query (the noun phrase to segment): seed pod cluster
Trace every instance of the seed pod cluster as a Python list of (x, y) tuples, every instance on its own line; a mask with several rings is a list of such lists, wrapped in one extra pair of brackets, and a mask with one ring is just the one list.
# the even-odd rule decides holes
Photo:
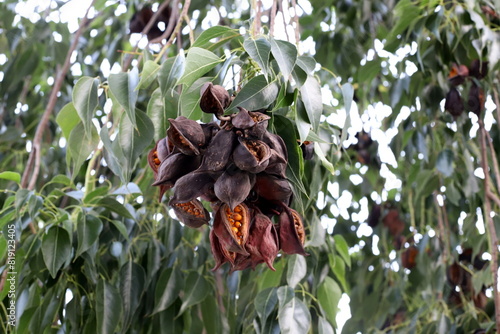
[(223, 87), (209, 83), (201, 88), (200, 106), (203, 111), (214, 115), (219, 120), (205, 125), (183, 117), (171, 118), (166, 138), (160, 139), (148, 156), (148, 162), (153, 171), (155, 181), (152, 185), (160, 187), (160, 199), (167, 190), (173, 188), (173, 194), (169, 202), (180, 221), (189, 227), (197, 228), (210, 223), (210, 215), (203, 205), (202, 200), (209, 202), (213, 212), (213, 222), (210, 234), (210, 242), (216, 265), (214, 271), (228, 261), (232, 271), (254, 268), (260, 263), (265, 263), (273, 270), (273, 262), (281, 248), (284, 253), (307, 255), (304, 249), (306, 235), (302, 219), (298, 213), (290, 208), (292, 197), (292, 189), (285, 175), (288, 159), (287, 149), (281, 137), (267, 130), (269, 116), (263, 113), (250, 111), (238, 106), (238, 112), (230, 115), (224, 115), (225, 109), (229, 106), (231, 99), (228, 93)]
[[(488, 62), (476, 59), (471, 62), (469, 67), (462, 65), (458, 65), (454, 64), (451, 69), (448, 77), (448, 81), (452, 86), (446, 95), (445, 106), (445, 110), (447, 111), (456, 118), (460, 116), (467, 106), (467, 110), (472, 112), (479, 117), (484, 109), (485, 99), (484, 90), (482, 89), (480, 81), (488, 74)], [(466, 84), (466, 78), (470, 83), (467, 103), (465, 105), (462, 99), (460, 91), (457, 87)]]

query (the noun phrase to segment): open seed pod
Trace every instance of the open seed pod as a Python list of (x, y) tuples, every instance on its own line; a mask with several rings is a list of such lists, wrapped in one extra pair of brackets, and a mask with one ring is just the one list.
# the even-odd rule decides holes
[(215, 264), (214, 268), (211, 269), (212, 272), (220, 268), (220, 266), (229, 261), (233, 267), (237, 253), (231, 252), (224, 249), (220, 243), (218, 238), (213, 229), (212, 228), (209, 235), (211, 248), (213, 256), (214, 256)]
[(214, 187), (215, 194), (220, 201), (228, 204), (231, 209), (234, 209), (237, 205), (241, 203), (246, 199), (252, 188), (255, 179), (249, 173), (240, 170), (232, 166), (227, 169), (216, 181)]
[(287, 254), (300, 254), (305, 256), (308, 255), (305, 251), (303, 247), (305, 240), (305, 232), (302, 220), (299, 214), (294, 210), (286, 206), (283, 206), (283, 210), (279, 217), (279, 234), (280, 248)]
[(236, 134), (232, 131), (224, 130), (220, 130), (212, 139), (206, 151), (204, 152), (202, 164), (200, 169), (212, 171), (220, 171), (224, 169), (227, 165), (231, 156), (235, 142)]
[(254, 126), (250, 128), (245, 130), (245, 136), (248, 137), (253, 138), (262, 139), (265, 134), (267, 131), (268, 121), (270, 118), (270, 116), (264, 114), (259, 112), (248, 112), (250, 116), (255, 123), (255, 125)]
[(247, 139), (240, 137), (238, 137), (239, 143), (234, 150), (233, 155), (233, 160), (235, 164), (239, 169), (253, 173), (259, 173), (265, 170), (269, 163), (269, 160), (271, 156), (271, 150), (267, 144), (262, 141), (258, 140)]
[(202, 86), (201, 91), (200, 106), (203, 112), (208, 113), (214, 114), (217, 116), (222, 116), (224, 113), (224, 109), (228, 107), (230, 103), (230, 98), (229, 94), (225, 88), (219, 85), (213, 85), (210, 81)]
[(216, 234), (221, 245), (226, 251), (235, 252), (247, 256), (250, 254), (245, 250), (245, 245), (249, 236), (249, 230), (251, 222), (251, 212), (247, 205), (241, 203), (231, 210), (228, 204), (222, 204), (216, 214), (215, 217), (213, 227), (215, 235)]
[(233, 273), (233, 272), (247, 269), (252, 267), (252, 262), (251, 257), (247, 255), (237, 254), (234, 263), (231, 267), (229, 274)]
[(452, 87), (449, 91), (446, 96), (445, 105), (445, 110), (447, 111), (455, 117), (459, 116), (463, 113), (464, 109), (464, 105), (462, 99), (458, 90), (454, 87)]
[(259, 196), (267, 200), (274, 201), (283, 202), (288, 204), (290, 200), (293, 193), (289, 183), (286, 179), (282, 179), (275, 176), (265, 173), (261, 173), (257, 175), (255, 184), (254, 189)]
[(200, 149), (205, 143), (205, 137), (201, 125), (195, 121), (188, 119), (184, 116), (180, 116), (175, 119), (169, 119), (171, 125), (167, 131), (168, 139), (183, 153), (187, 155), (200, 155)]
[(253, 269), (258, 263), (265, 262), (271, 270), (276, 271), (273, 266), (273, 262), (279, 251), (279, 241), (277, 233), (273, 223), (267, 216), (259, 213), (255, 215), (253, 223), (250, 229), (250, 234), (245, 246), (251, 257)]
[(174, 153), (169, 156), (160, 164), (157, 175), (156, 180), (152, 185), (155, 186), (172, 183), (173, 184), (181, 177), (190, 172), (198, 168), (200, 161), (200, 157), (195, 156), (191, 156), (185, 155), (181, 153)]
[(202, 203), (198, 200), (195, 199), (188, 202), (182, 203), (174, 203), (170, 204), (172, 207), (178, 219), (184, 224), (189, 227), (194, 228), (198, 228), (208, 223), (210, 219), (210, 216), (207, 210), (203, 207)]
[(254, 126), (256, 123), (250, 115), (248, 111), (242, 107), (238, 107), (239, 111), (232, 119), (231, 122), (233, 126), (239, 129), (248, 129)]

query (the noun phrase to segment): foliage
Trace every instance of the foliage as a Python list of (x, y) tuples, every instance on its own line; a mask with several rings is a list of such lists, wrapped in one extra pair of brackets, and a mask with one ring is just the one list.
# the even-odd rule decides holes
[[(271, 35), (234, 2), (184, 2), (191, 28), (187, 28), (180, 14), (178, 29), (171, 28), (177, 44), (164, 47), (135, 48), (127, 33), (129, 22), (137, 20), (143, 2), (94, 1), (95, 15), (86, 25), (71, 58), (72, 69), (64, 76), (53, 114), (44, 112), (74, 36), (68, 25), (53, 18), (63, 4), (58, 2), (30, 19), (15, 14), (17, 1), (0, 2), (0, 59), (6, 59), (0, 67), (0, 210), (0, 258), (9, 260), (7, 241), (12, 224), (17, 242), (15, 268), (18, 333), (153, 333), (233, 333), (332, 333), (338, 331), (338, 304), (344, 292), (349, 296), (352, 316), (343, 328), (343, 333), (423, 333), (472, 332), (480, 328), (493, 331), (495, 320), (492, 284), (498, 250), (494, 236), (500, 210), (498, 161), (500, 130), (493, 99), (498, 106), (498, 10), (485, 1), (310, 1), (311, 11), (291, 20), (301, 28), (301, 42), (311, 37), (315, 44), (314, 57), (300, 53), (294, 44)], [(146, 155), (158, 139), (165, 137), (169, 119), (180, 115), (207, 123), (213, 119), (199, 108), (201, 86), (208, 81), (226, 86), (236, 96), (229, 109), (241, 106), (251, 110), (265, 110), (271, 117), (269, 129), (284, 138), (288, 151), (287, 176), (294, 188), (294, 208), (302, 215), (307, 231), (306, 251), (311, 255), (281, 255), (274, 261), (275, 272), (260, 264), (256, 269), (230, 273), (226, 265), (213, 273), (214, 261), (210, 252), (209, 227), (190, 229), (180, 225), (166, 205), (170, 191), (160, 203)], [(444, 110), (444, 100), (453, 85), (465, 101), (465, 112), (455, 117)], [(477, 116), (467, 98), (474, 85), (482, 89), (488, 101)], [(8, 323), (9, 289), (2, 289), (2, 330), (14, 330)], [(469, 69), (460, 86), (446, 79), (459, 64)], [(305, 161), (300, 144), (306, 141), (314, 142), (315, 159)], [(474, 75), (473, 60), (488, 62), (488, 75)], [(42, 137), (36, 135), (43, 114), (52, 115)], [(28, 162), (30, 154), (39, 142), (40, 165)], [(219, 25), (205, 27), (213, 11), (219, 12)], [(123, 72), (105, 70), (117, 63), (123, 65)], [(300, 0), (295, 12), (308, 11)], [(321, 94), (333, 94), (329, 105)], [(269, 21), (273, 8), (263, 8)], [(289, 11), (280, 4), (277, 16)], [(38, 167), (33, 184), (26, 182)], [(2, 267), (4, 285), (8, 266)]]

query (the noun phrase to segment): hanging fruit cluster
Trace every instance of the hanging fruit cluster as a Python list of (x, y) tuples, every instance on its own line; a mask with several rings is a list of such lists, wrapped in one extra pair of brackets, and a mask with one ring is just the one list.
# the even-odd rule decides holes
[(445, 109), (456, 118), (462, 114), (465, 108), (460, 92), (457, 87), (464, 84), (468, 78), (471, 83), (469, 89), (467, 104), (467, 109), (475, 114), (479, 117), (484, 108), (485, 100), (484, 90), (481, 87), (479, 80), (483, 79), (487, 74), (488, 70), (488, 62), (481, 62), (475, 58), (469, 67), (462, 65), (453, 65), (449, 75), (448, 80), (452, 86), (446, 96)]
[(203, 111), (214, 115), (220, 121), (202, 124), (182, 116), (170, 120), (167, 137), (159, 140), (148, 156), (148, 161), (154, 173), (154, 186), (160, 186), (160, 200), (167, 189), (175, 188), (169, 203), (180, 221), (189, 227), (197, 228), (210, 223), (210, 214), (199, 199), (210, 202), (214, 217), (210, 235), (211, 248), (216, 264), (213, 271), (225, 263), (229, 261), (232, 271), (253, 268), (264, 261), (273, 271), (273, 262), (280, 249), (287, 254), (306, 254), (304, 250), (305, 234), (302, 220), (298, 213), (289, 207), (292, 199), (292, 190), (285, 175), (288, 159), (285, 143), (281, 137), (268, 131), (267, 127), (270, 117), (262, 113), (249, 111), (239, 107), (239, 112), (225, 116), (224, 111), (231, 102), (228, 92), (221, 86), (208, 83), (202, 87), (200, 106)]

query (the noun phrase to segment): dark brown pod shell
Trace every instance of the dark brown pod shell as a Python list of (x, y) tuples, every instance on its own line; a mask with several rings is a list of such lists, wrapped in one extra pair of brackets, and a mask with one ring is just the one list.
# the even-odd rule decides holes
[(247, 255), (237, 254), (235, 260), (234, 264), (232, 265), (230, 270), (229, 273), (230, 274), (236, 271), (244, 270), (252, 267), (252, 262), (251, 257)]
[(369, 226), (373, 228), (377, 226), (380, 220), (381, 214), (381, 206), (377, 204), (374, 204), (372, 208), (367, 222)]
[(461, 284), (464, 278), (464, 270), (460, 265), (459, 263), (455, 262), (454, 263), (450, 265), (447, 269), (447, 277), (448, 281), (453, 287), (457, 286)]
[(262, 139), (265, 134), (266, 132), (267, 134), (268, 121), (270, 118), (270, 116), (264, 114), (259, 112), (249, 112), (249, 114), (252, 118), (256, 124), (251, 128), (246, 130), (245, 131), (247, 137)]
[(244, 108), (238, 107), (240, 111), (232, 118), (231, 122), (233, 126), (239, 129), (248, 129), (254, 126), (256, 123), (250, 115), (248, 111)]
[(204, 195), (209, 194), (214, 185), (215, 179), (217, 176), (217, 174), (201, 171), (194, 171), (178, 179), (175, 185), (174, 194), (172, 198), (172, 203), (183, 203), (188, 202), (194, 199)]
[(417, 264), (417, 257), (419, 253), (419, 249), (415, 246), (410, 246), (409, 248), (404, 251), (401, 255), (401, 262), (403, 267), (407, 269), (413, 269)]
[(200, 162), (200, 158), (192, 156), (185, 155), (181, 153), (176, 153), (171, 155), (160, 164), (156, 179), (152, 186), (155, 186), (171, 183), (175, 184), (178, 179), (188, 173), (198, 168)]
[(251, 216), (250, 209), (245, 204), (241, 203), (232, 210), (227, 204), (222, 204), (216, 214), (215, 217), (213, 227), (215, 235), (216, 234), (221, 245), (225, 250), (238, 253), (247, 256), (250, 254), (245, 250), (245, 245), (249, 236), (249, 230), (251, 222)]
[(398, 210), (394, 209), (392, 209), (384, 216), (383, 220), (383, 224), (387, 229), (388, 227), (389, 232), (393, 237), (397, 237), (403, 233), (405, 227), (405, 223), (399, 218), (399, 214)]
[(300, 145), (301, 151), (302, 149), (303, 159), (306, 160), (312, 160), (314, 156), (314, 142), (309, 141), (305, 141)]
[(203, 160), (200, 169), (212, 171), (220, 171), (224, 169), (227, 165), (232, 154), (236, 136), (233, 131), (224, 130), (220, 130), (213, 138), (204, 154)]
[(219, 125), (215, 122), (211, 122), (206, 124), (201, 124), (202, 129), (205, 136), (205, 143), (204, 147), (207, 147), (210, 143), (212, 139), (220, 129)]
[(261, 173), (257, 175), (255, 184), (254, 189), (259, 196), (267, 200), (274, 201), (289, 203), (290, 200), (293, 193), (289, 183), (286, 179), (281, 179), (275, 176), (265, 173)]
[(269, 160), (271, 156), (271, 150), (267, 144), (260, 140), (246, 139), (239, 137), (239, 143), (234, 150), (233, 155), (233, 160), (235, 164), (239, 169), (253, 173), (259, 173), (265, 170), (269, 163)]
[(175, 119), (169, 119), (171, 125), (167, 131), (168, 139), (183, 153), (187, 155), (200, 155), (200, 149), (205, 143), (205, 136), (202, 128), (200, 124), (193, 120), (188, 119), (184, 116), (180, 116)]
[(253, 186), (252, 180), (249, 174), (236, 168), (232, 168), (230, 167), (219, 177), (215, 183), (214, 188), (215, 194), (219, 200), (229, 205), (232, 210), (234, 208), (245, 200), (249, 194)]
[(178, 219), (184, 224), (189, 227), (194, 228), (198, 228), (208, 223), (210, 219), (210, 216), (207, 210), (203, 207), (202, 203), (198, 200), (195, 199), (185, 203), (170, 203)]
[(263, 135), (262, 139), (269, 147), (277, 152), (277, 157), (278, 157), (286, 162), (288, 161), (288, 155), (286, 145), (283, 140), (280, 136), (269, 132), (267, 132)]
[(486, 61), (481, 61), (478, 59), (474, 59), (471, 63), (470, 67), (469, 68), (469, 75), (478, 79), (483, 79), (488, 73), (488, 62)]
[(482, 111), (484, 110), (485, 100), (484, 92), (482, 88), (473, 83), (470, 88), (469, 93), (468, 104), (469, 110), (475, 114), (479, 117), (480, 117)]
[(455, 86), (462, 84), (465, 80), (466, 78), (469, 74), (469, 69), (464, 65), (458, 65), (454, 64), (451, 69), (449, 74), (448, 79), (451, 84)]
[(225, 88), (218, 85), (214, 85), (210, 82), (209, 82), (202, 86), (201, 91), (200, 106), (203, 112), (208, 113), (214, 114), (221, 117), (224, 113), (224, 109), (228, 106), (230, 102), (230, 98), (229, 94)]
[(230, 252), (224, 249), (220, 243), (218, 238), (213, 229), (212, 228), (209, 235), (211, 248), (213, 256), (214, 256), (215, 264), (214, 268), (211, 269), (211, 271), (215, 271), (221, 267), (224, 263), (229, 262), (233, 265), (237, 254), (238, 253)]
[(445, 103), (445, 110), (447, 111), (455, 117), (459, 116), (463, 113), (464, 109), (464, 105), (462, 99), (458, 90), (454, 87), (452, 87), (448, 93), (447, 92)]
[(250, 254), (253, 268), (258, 264), (262, 262), (265, 262), (271, 270), (276, 271), (273, 266), (273, 262), (279, 251), (279, 241), (277, 232), (271, 220), (266, 216), (260, 213), (255, 215), (254, 220), (250, 229), (250, 234), (245, 246)]
[(155, 174), (155, 176), (158, 171), (160, 164), (167, 158), (170, 153), (170, 149), (168, 146), (168, 139), (166, 138), (162, 138), (156, 143), (154, 148), (148, 153), (148, 163)]
[(305, 242), (305, 232), (302, 220), (299, 214), (294, 210), (284, 205), (282, 212), (279, 217), (279, 234), (280, 248), (287, 254), (300, 254), (305, 256), (309, 255), (305, 251), (303, 246)]

